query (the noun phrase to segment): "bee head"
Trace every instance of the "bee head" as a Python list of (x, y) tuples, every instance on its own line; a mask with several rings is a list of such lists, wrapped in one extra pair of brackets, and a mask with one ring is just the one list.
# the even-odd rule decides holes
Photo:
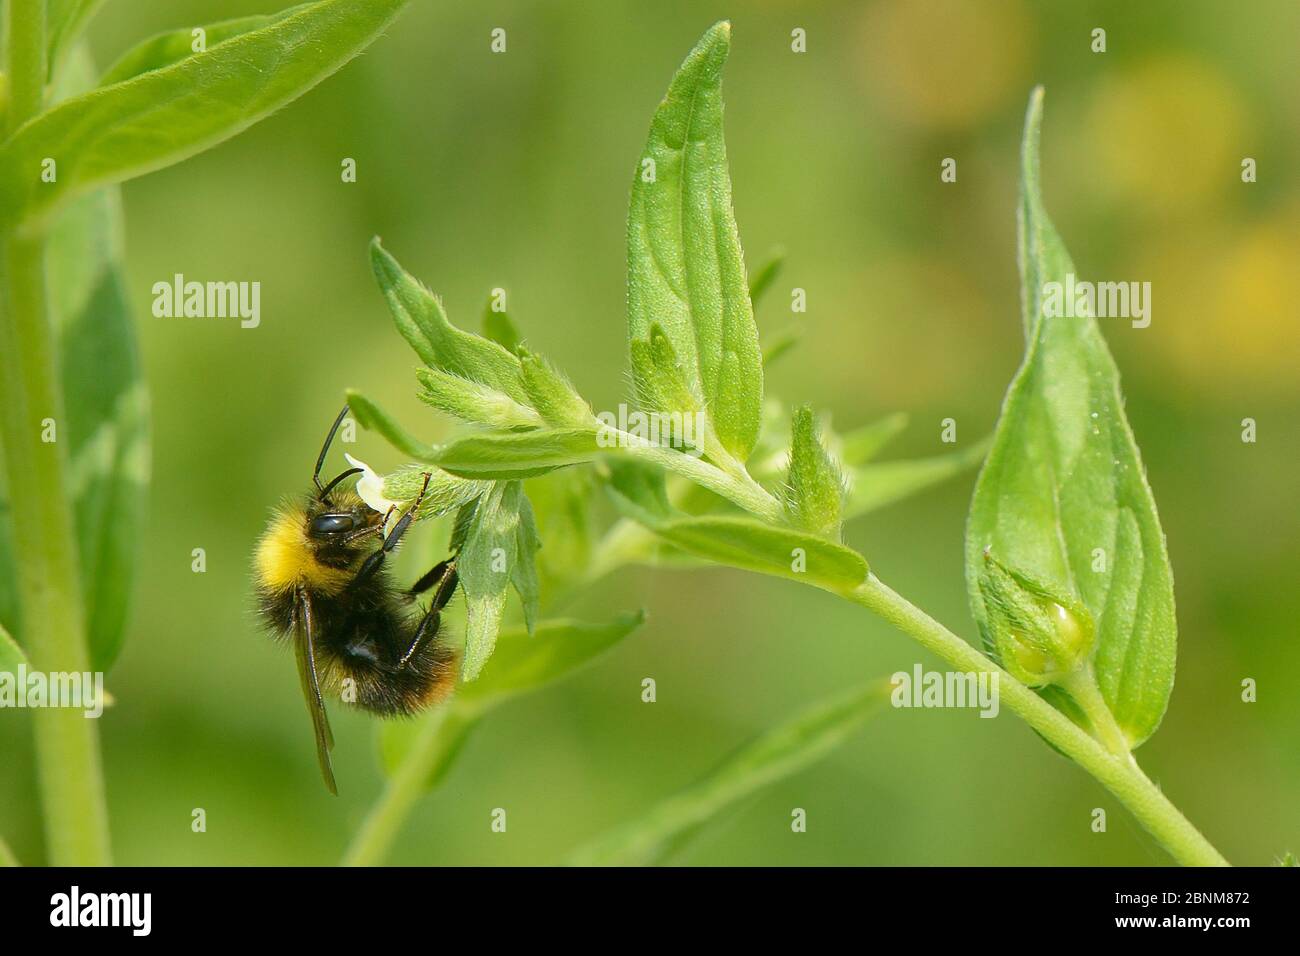
[(312, 499), (304, 513), (304, 536), (309, 545), (320, 557), (350, 557), (358, 551), (366, 538), (383, 537), (384, 515), (373, 510), (354, 494), (335, 492), (326, 500)]

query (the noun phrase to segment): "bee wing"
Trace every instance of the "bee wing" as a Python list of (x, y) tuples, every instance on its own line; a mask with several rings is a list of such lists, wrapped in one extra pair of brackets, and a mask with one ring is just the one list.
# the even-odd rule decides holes
[(299, 591), (294, 619), (294, 644), (302, 690), (313, 724), (322, 776), (329, 791), (337, 796), (337, 789), (330, 756), (334, 741), (320, 689), (316, 665), (314, 616), (309, 595), (305, 592)]

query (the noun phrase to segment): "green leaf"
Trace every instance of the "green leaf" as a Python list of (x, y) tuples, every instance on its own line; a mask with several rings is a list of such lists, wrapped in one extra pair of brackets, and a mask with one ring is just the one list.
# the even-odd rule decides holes
[[(97, 186), (122, 181), (178, 162), (229, 138), (304, 93), (359, 53), (391, 22), (406, 0), (321, 0), (273, 23), (227, 40), (211, 50), (63, 102), (21, 127), (0, 149), (0, 221), (14, 225), (48, 214), (56, 205)], [(57, 162), (57, 181), (41, 182), (42, 162), (47, 156)]]
[(473, 728), (487, 713), (509, 700), (540, 689), (573, 674), (628, 636), (645, 621), (644, 612), (623, 615), (608, 624), (588, 624), (562, 618), (540, 622), (531, 636), (523, 627), (504, 628), (499, 634), (496, 651), (475, 682), (461, 686), (443, 713), (425, 716), (413, 721), (388, 721), (382, 725), (381, 752), (385, 769), (391, 774), (404, 763), (416, 741), (429, 722), (436, 722), (436, 752), (425, 786), (430, 789), (443, 779)]
[[(489, 490), (491, 482), (469, 480), (451, 475), (438, 468), (425, 465), (411, 465), (382, 477), (378, 497), (387, 502), (371, 500), (374, 496), (367, 492), (367, 475), (362, 476), (357, 487), (359, 493), (376, 511), (384, 511), (389, 504), (404, 505), (417, 497), (424, 490), (423, 501), (416, 519), (421, 520), (441, 516), (470, 505)], [(426, 487), (424, 479), (425, 473), (430, 476)]]
[(536, 565), (536, 553), (542, 546), (531, 504), (526, 495), (521, 494), (519, 504), (519, 518), (516, 537), (516, 558), (511, 577), (512, 583), (521, 600), (527, 629), (531, 635), (540, 615), (540, 586)]
[(1098, 627), (1093, 665), (1104, 700), (1133, 747), (1150, 737), (1160, 722), (1173, 686), (1176, 634), (1172, 578), (1164, 538), (1136, 444), (1125, 415), (1118, 372), (1094, 318), (1039, 318), (1043, 283), (1064, 280), (1075, 268), (1044, 210), (1039, 185), (1039, 146), (1042, 106), (1041, 88), (1031, 98), (1025, 128), (1020, 219), (1020, 259), (1027, 354), (1007, 393), (990, 452), (978, 481), (968, 521), (966, 548), (967, 584), (974, 616), (987, 637), (987, 610), (978, 587), (985, 549), (1047, 586), (1081, 601)]
[(425, 444), (412, 436), (390, 415), (376, 404), (356, 390), (348, 389), (346, 393), (346, 400), (356, 421), (365, 429), (377, 432), (395, 448), (403, 453), (419, 461), (431, 462), (437, 453), (437, 449)]
[(810, 708), (743, 745), (711, 773), (661, 803), (637, 821), (621, 826), (574, 853), (567, 862), (577, 866), (638, 866), (659, 864), (706, 824), (743, 799), (818, 762), (847, 739), (870, 716), (881, 708), (889, 695), (889, 684), (877, 681)]
[(522, 381), (519, 358), (495, 342), (451, 325), (439, 299), (403, 269), (375, 238), (370, 245), (372, 268), (399, 330), (424, 363), (434, 369), (467, 379), (505, 394), (519, 404), (526, 406), (530, 403)]
[(496, 482), (479, 500), (457, 562), (460, 585), (466, 597), (467, 613), (465, 651), (462, 663), (462, 681), (474, 681), (493, 652), (502, 621), (507, 594), (516, 560), (520, 518), (521, 484), (516, 481)]
[(130, 79), (141, 74), (166, 67), (194, 55), (194, 29), (203, 29), (206, 52), (211, 53), (217, 45), (227, 40), (274, 24), (313, 5), (308, 3), (271, 14), (246, 16), (197, 27), (188, 27), (158, 34), (142, 41), (119, 58), (101, 77), (99, 86), (107, 86)]
[(0, 623), (0, 671), (16, 675), (19, 665), (27, 664), (27, 658), (20, 646), (15, 642), (4, 626)]
[(471, 424), (502, 428), (537, 427), (543, 425), (543, 419), (534, 409), (518, 402), (505, 393), (493, 387), (435, 368), (420, 368), (415, 373), (421, 388), (417, 396), (428, 405)]
[(597, 444), (595, 432), (587, 429), (549, 429), (510, 433), (490, 432), (466, 436), (442, 447), (434, 461), (448, 472), (469, 478), (492, 479), (510, 479), (536, 476), (557, 468), (590, 460), (603, 452), (614, 452), (618, 449), (601, 449)]
[(816, 534), (838, 540), (845, 496), (843, 476), (824, 446), (816, 418), (810, 406), (801, 406), (793, 413), (791, 455), (787, 481), (786, 508), (792, 523)]
[(631, 364), (639, 403), (647, 410), (691, 414), (701, 410), (701, 403), (688, 384), (686, 374), (679, 361), (671, 341), (659, 324), (651, 323), (647, 339), (634, 339), (630, 344)]
[(65, 54), (72, 50), (74, 43), (86, 24), (104, 0), (46, 0), (46, 25), (48, 72), (52, 79), (62, 64)]
[(845, 511), (845, 520), (879, 509), (928, 489), (977, 466), (983, 461), (990, 444), (989, 439), (983, 439), (964, 449), (928, 458), (891, 461), (864, 465), (850, 471), (850, 489)]
[[(93, 670), (108, 671), (122, 645), (145, 516), (145, 497), (150, 477), (149, 400), (136, 343), (135, 323), (123, 267), (122, 214), (118, 188), (109, 187), (76, 199), (54, 223), (49, 236), (47, 259), (51, 307), (59, 342), (65, 421), (59, 424), (68, 443), (70, 488), (73, 495), (88, 643)], [(71, 58), (56, 93), (92, 83), (93, 69), (83, 51)]]
[(723, 21), (710, 29), (684, 61), (656, 113), (633, 182), (628, 222), (628, 308), (630, 341), (649, 340), (652, 323), (662, 325), (687, 376), (687, 385), (709, 411), (713, 431), (724, 448), (739, 461), (745, 461), (758, 438), (763, 390), (762, 362), (732, 202), (722, 123), (721, 74), (729, 49), (730, 25)]
[(568, 380), (543, 358), (520, 347), (517, 352), (521, 363), (522, 379), (531, 404), (548, 426), (563, 428), (581, 428), (594, 426), (595, 420), (592, 410), (586, 401), (580, 397)]
[(807, 583), (837, 593), (852, 590), (864, 581), (868, 572), (867, 562), (860, 554), (837, 543), (807, 532), (769, 525), (748, 517), (712, 515), (663, 518), (623, 498), (622, 509), (671, 544), (683, 551), (719, 564)]

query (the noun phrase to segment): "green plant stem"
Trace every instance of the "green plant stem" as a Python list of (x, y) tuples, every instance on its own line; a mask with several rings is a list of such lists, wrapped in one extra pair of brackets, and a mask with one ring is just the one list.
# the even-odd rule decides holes
[(1091, 662), (1077, 670), (1062, 682), (1062, 687), (1071, 695), (1075, 702), (1084, 712), (1096, 732), (1097, 739), (1115, 755), (1132, 759), (1129, 741), (1106, 704), (1097, 683)]
[[(11, 500), (16, 504), (12, 512), (23, 644), (34, 669), (46, 672), (86, 672), (89, 666), (73, 519), (67, 491), (65, 448), (67, 425), (63, 413), (55, 337), (50, 318), (46, 291), (44, 235), (0, 235), (0, 430)], [(74, 708), (41, 708), (32, 712), (48, 860), (53, 865), (107, 865), (110, 861), (108, 827), (96, 723)], [(10, 104), (5, 126), (11, 130), (40, 111), (45, 94), (45, 0), (9, 0), (7, 21)], [(56, 441), (42, 441), (45, 419), (53, 420)]]
[(963, 640), (882, 583), (872, 574), (863, 584), (843, 596), (883, 618), (961, 671), (997, 673), (1000, 701), (1110, 790), (1177, 861), (1185, 865), (1226, 866), (1228, 862), (1142, 772), (1125, 746), (1123, 754), (1113, 753), (1028, 688)]
[(446, 754), (442, 732), (452, 707), (444, 704), (423, 723), (409, 751), (400, 765), (388, 778), (381, 796), (371, 808), (342, 858), (343, 866), (374, 866), (382, 863), (414, 805), (424, 792), (426, 783)]
[(777, 523), (784, 523), (785, 515), (782, 503), (745, 472), (735, 473), (728, 472), (700, 459), (669, 447), (662, 446), (626, 432), (610, 429), (617, 432), (619, 447), (628, 454), (664, 468), (668, 472), (679, 475), (729, 500), (758, 517)]
[(10, 133), (28, 119), (40, 112), (43, 102), (46, 71), (46, 0), (9, 0), (7, 7), (8, 13), (5, 25), (8, 38), (9, 101), (4, 130)]

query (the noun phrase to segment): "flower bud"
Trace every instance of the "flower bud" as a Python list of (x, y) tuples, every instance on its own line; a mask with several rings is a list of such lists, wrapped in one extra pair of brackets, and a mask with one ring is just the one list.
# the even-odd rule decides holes
[(1059, 683), (1089, 658), (1096, 640), (1091, 613), (1077, 600), (1002, 564), (986, 550), (978, 586), (985, 606), (988, 631), (985, 637), (1001, 664), (1017, 679), (1031, 687)]

